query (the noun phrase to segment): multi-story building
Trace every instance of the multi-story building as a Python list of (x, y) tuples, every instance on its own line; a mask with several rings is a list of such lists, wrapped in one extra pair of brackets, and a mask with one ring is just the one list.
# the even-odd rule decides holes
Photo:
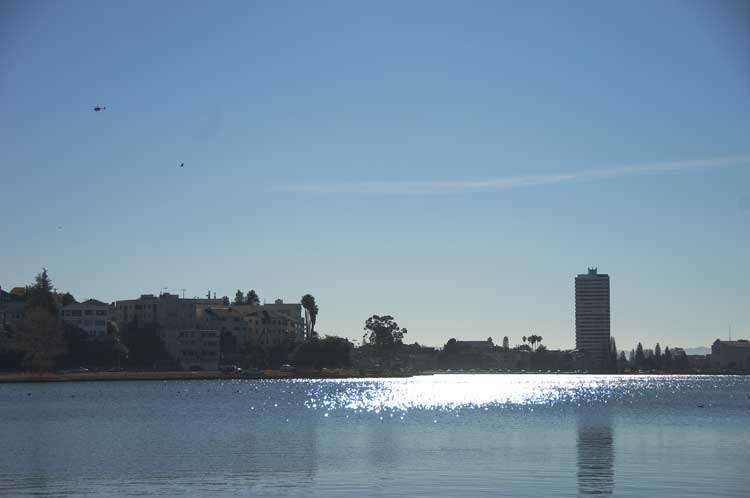
[(217, 370), (220, 356), (220, 343), (219, 332), (212, 330), (204, 330), (190, 329), (180, 331), (176, 336), (176, 349), (172, 354), (183, 369)]
[(233, 307), (215, 307), (199, 307), (197, 311), (198, 321), (198, 325), (201, 329), (218, 331), (221, 337), (222, 353), (227, 353), (231, 354), (238, 353), (245, 344), (250, 341), (250, 330), (249, 323), (239, 311)]
[(218, 299), (202, 299), (198, 298), (182, 299), (177, 294), (163, 293), (157, 297), (152, 294), (141, 295), (139, 299), (116, 301), (114, 305), (112, 317), (121, 327), (133, 324), (139, 328), (151, 325), (156, 325), (162, 329), (171, 329), (182, 330), (195, 328), (197, 317), (197, 311), (200, 307), (211, 306), (222, 306), (222, 301)]
[(197, 298), (184, 299), (175, 294), (163, 293), (158, 296), (151, 294), (140, 295), (139, 299), (116, 301), (112, 313), (113, 320), (117, 322), (120, 328), (133, 327), (140, 329), (153, 326), (157, 331), (171, 357), (179, 361), (180, 341), (179, 335), (183, 330), (196, 330), (198, 321), (198, 309), (210, 306), (222, 306), (223, 302), (219, 299)]
[(739, 371), (750, 372), (750, 341), (744, 339), (733, 341), (724, 341), (717, 339), (712, 346), (710, 361), (712, 367), (727, 370), (735, 370)]
[(248, 322), (249, 332), (248, 337), (251, 344), (267, 347), (298, 342), (300, 335), (299, 323), (283, 313), (260, 309), (246, 314), (244, 319)]
[(575, 307), (576, 349), (583, 354), (587, 365), (593, 369), (607, 368), (610, 350), (610, 281), (608, 275), (598, 273), (596, 268), (589, 268), (587, 274), (579, 274), (575, 279)]
[(111, 317), (111, 309), (110, 305), (94, 299), (90, 299), (80, 303), (73, 303), (63, 307), (60, 311), (60, 316), (65, 323), (74, 325), (85, 332), (89, 338), (101, 338), (106, 336), (107, 332), (106, 326)]
[(279, 336), (284, 335), (283, 340), (291, 342), (303, 342), (305, 338), (305, 324), (300, 303), (285, 303), (282, 299), (277, 299), (272, 303), (268, 303), (261, 305), (253, 305), (247, 304), (231, 306), (243, 314), (249, 322), (251, 330), (251, 340), (264, 344), (273, 344), (281, 340)]

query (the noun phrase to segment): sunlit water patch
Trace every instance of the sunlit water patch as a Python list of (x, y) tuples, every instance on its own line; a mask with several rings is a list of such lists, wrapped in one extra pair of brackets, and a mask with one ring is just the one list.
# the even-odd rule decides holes
[(526, 408), (560, 406), (591, 406), (611, 403), (625, 405), (647, 401), (652, 403), (684, 393), (709, 387), (711, 377), (696, 377), (687, 383), (685, 377), (671, 376), (601, 376), (579, 375), (442, 375), (361, 381), (357, 380), (318, 381), (309, 383), (308, 394), (305, 404), (308, 408), (332, 410), (339, 409), (372, 412), (385, 411), (477, 409), (493, 407), (514, 408)]

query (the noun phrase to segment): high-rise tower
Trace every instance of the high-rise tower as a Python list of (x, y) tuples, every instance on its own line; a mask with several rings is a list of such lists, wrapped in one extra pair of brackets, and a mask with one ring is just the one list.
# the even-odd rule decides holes
[(604, 368), (608, 365), (610, 346), (610, 287), (609, 276), (605, 274), (598, 274), (597, 268), (589, 268), (587, 274), (579, 274), (575, 279), (575, 293), (576, 349), (584, 354), (587, 364), (593, 368)]

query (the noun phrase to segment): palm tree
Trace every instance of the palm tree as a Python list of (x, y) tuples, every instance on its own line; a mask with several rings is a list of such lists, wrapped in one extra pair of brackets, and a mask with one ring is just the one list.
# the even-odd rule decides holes
[(526, 336), (522, 336), (522, 340), (524, 344), (526, 343), (527, 339), (527, 337)]
[(313, 338), (315, 334), (314, 329), (316, 322), (317, 315), (319, 310), (314, 297), (310, 294), (306, 294), (301, 298), (301, 303), (306, 312), (306, 316), (308, 324), (307, 328), (308, 338), (309, 339)]

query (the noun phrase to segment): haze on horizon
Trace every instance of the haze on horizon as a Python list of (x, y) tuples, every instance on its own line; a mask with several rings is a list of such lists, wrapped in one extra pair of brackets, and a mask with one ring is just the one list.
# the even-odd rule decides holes
[(574, 346), (573, 279), (592, 265), (611, 277), (612, 334), (621, 350), (643, 345), (708, 346), (716, 337), (750, 337), (750, 141), (750, 8), (743, 2), (576, 3), (458, 2), (178, 2), (8, 1), (0, 4), (0, 229), (0, 285), (6, 288), (29, 283), (44, 265), (58, 287), (82, 299), (118, 300), (161, 291), (229, 295), (254, 288), (263, 299), (297, 300), (309, 291), (321, 306), (317, 329), (359, 340), (367, 316), (388, 313), (409, 330), (406, 341), (440, 346), (450, 337), (520, 341), (521, 335), (540, 334), (549, 348)]

